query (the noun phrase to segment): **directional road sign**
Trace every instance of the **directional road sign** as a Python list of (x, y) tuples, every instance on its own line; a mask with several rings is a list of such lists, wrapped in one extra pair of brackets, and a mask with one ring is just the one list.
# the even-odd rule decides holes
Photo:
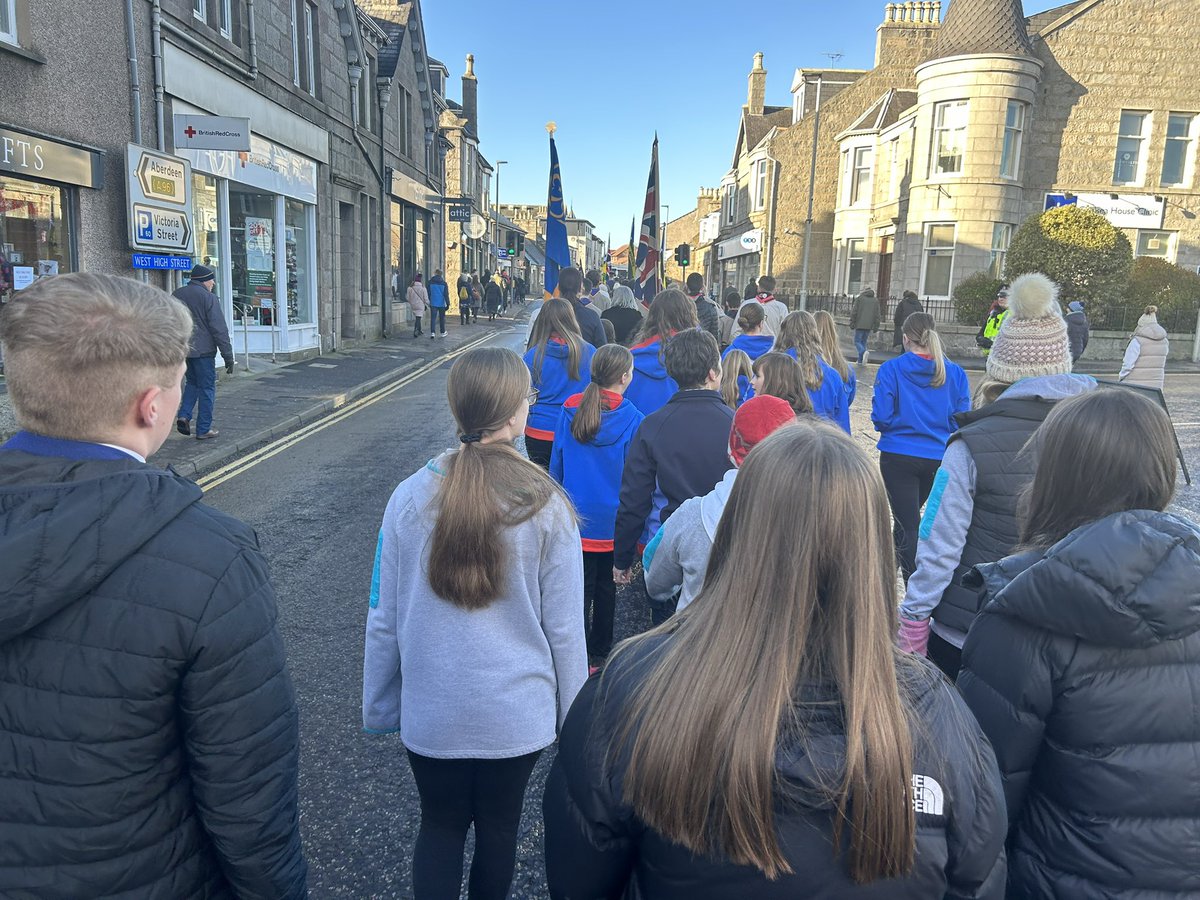
[(127, 150), (126, 188), (128, 208), (130, 248), (141, 251), (191, 254), (194, 230), (192, 224), (192, 174), (189, 160), (129, 143)]
[(133, 204), (132, 209), (133, 231), (131, 242), (135, 249), (150, 250), (164, 249), (180, 252), (190, 252), (192, 245), (192, 235), (190, 217), (182, 211), (142, 204)]

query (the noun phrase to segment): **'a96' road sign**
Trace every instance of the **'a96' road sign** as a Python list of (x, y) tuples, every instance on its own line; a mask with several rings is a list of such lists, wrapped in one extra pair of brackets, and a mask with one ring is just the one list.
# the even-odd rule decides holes
[(178, 253), (191, 253), (193, 243), (192, 206), (192, 176), (190, 162), (186, 159), (129, 143), (127, 147), (126, 185), (131, 248), (140, 251), (168, 251)]

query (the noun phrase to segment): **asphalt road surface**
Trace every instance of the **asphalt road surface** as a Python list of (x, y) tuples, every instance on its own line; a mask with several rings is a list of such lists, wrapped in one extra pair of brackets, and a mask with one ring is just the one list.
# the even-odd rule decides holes
[[(398, 898), (411, 896), (409, 871), (419, 815), (417, 793), (398, 736), (369, 736), (361, 730), (361, 673), (363, 634), (373, 554), (382, 513), (395, 485), (453, 442), (453, 422), (444, 399), (448, 364), (212, 489), (208, 501), (255, 526), (272, 567), (287, 648), (301, 712), (301, 820), (313, 897)], [(552, 748), (543, 754), (530, 784), (520, 835), (513, 898), (545, 897), (540, 804), (545, 776), (554, 753)], [(1167, 395), (1190, 468), (1200, 477), (1200, 375), (1169, 376)], [(619, 593), (616, 629), (618, 640), (649, 626), (637, 587)], [(855, 439), (874, 449), (868, 415), (873, 368), (861, 376), (859, 397), (854, 406)], [(1181, 487), (1176, 508), (1200, 519), (1200, 489)], [(492, 343), (520, 350), (524, 342), (524, 327), (500, 332)]]

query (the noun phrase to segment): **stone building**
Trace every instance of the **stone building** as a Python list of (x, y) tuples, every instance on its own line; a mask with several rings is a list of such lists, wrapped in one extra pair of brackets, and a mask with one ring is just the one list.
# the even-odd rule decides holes
[[(683, 282), (687, 274), (698, 272), (706, 277), (706, 283), (712, 284), (708, 277), (708, 260), (719, 225), (721, 194), (717, 188), (701, 188), (698, 194), (696, 207), (681, 216), (666, 223), (664, 266), (666, 277), (676, 282)], [(675, 248), (686, 243), (691, 249), (690, 264), (686, 274), (675, 260)]]
[(885, 297), (912, 288), (938, 308), (960, 280), (980, 270), (1002, 274), (1009, 240), (1022, 221), (1052, 205), (1077, 203), (1097, 208), (1128, 234), (1136, 254), (1159, 256), (1189, 268), (1200, 266), (1200, 193), (1195, 162), (1200, 134), (1200, 96), (1190, 75), (1200, 63), (1196, 21), (1179, 0), (1079, 0), (1027, 18), (1019, 0), (954, 0), (942, 22), (941, 3), (888, 3), (876, 35), (876, 62), (870, 70), (798, 69), (792, 85), (793, 102), (787, 122), (781, 109), (760, 102), (766, 74), (757, 58), (738, 136), (735, 164), (723, 182), (722, 228), (715, 246), (720, 278), (730, 284), (771, 269), (782, 293), (797, 296), (804, 285), (804, 248), (814, 136), (817, 148), (807, 282), (810, 293), (852, 293), (869, 286)]
[[(596, 234), (594, 224), (587, 220), (576, 216), (573, 209), (568, 211), (565, 222), (572, 264), (584, 272), (601, 267), (606, 250), (606, 242)], [(546, 234), (546, 204), (523, 204), (501, 203), (498, 208), (500, 213), (511, 220), (527, 235), (544, 245)]]
[[(441, 264), (431, 212), (442, 194), (433, 92), (418, 0), (376, 5), (379, 19), (352, 3), (326, 4), (308, 0), (176, 0), (130, 4), (126, 27), (113, 29), (112, 10), (62, 1), (7, 0), (17, 28), (0, 34), (0, 79), (5, 101), (0, 110), (0, 266), (0, 291), (13, 290), (17, 269), (37, 276), (76, 270), (134, 274), (125, 188), (127, 143), (155, 148), (190, 164), (192, 257), (217, 268), (217, 293), (232, 323), (235, 351), (303, 355), (378, 336), (406, 314), (389, 294), (393, 270), (404, 281)], [(250, 119), (250, 151), (175, 149), (174, 114), (235, 116)], [(168, 270), (142, 274), (168, 290), (181, 283), (182, 273)], [(32, 165), (7, 150), (28, 147)]]

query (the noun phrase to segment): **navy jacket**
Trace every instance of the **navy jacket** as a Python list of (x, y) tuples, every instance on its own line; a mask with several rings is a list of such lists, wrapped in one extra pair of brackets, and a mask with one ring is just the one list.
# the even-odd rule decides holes
[(832, 853), (832, 833), (839, 820), (828, 791), (843, 775), (846, 741), (841, 705), (831, 687), (808, 686), (797, 689), (797, 738), (789, 739), (783, 727), (776, 759), (775, 824), (781, 847), (794, 872), (771, 882), (756, 869), (720, 857), (695, 855), (641, 822), (622, 795), (629, 751), (607, 753), (627, 720), (630, 694), (674, 635), (642, 638), (596, 677), (590, 678), (576, 698), (561, 731), (558, 751), (548, 779), (543, 803), (548, 887), (551, 898), (624, 898), (628, 900), (787, 900), (818, 897), (830, 900), (998, 900), (1004, 894), (1004, 804), (993, 752), (955, 690), (924, 660), (899, 660), (896, 673), (913, 718), (913, 799), (916, 812), (916, 860), (909, 876), (859, 886), (850, 879), (844, 859)]
[(187, 358), (215, 357), (218, 350), (227, 364), (234, 361), (228, 329), (218, 298), (200, 284), (194, 282), (177, 289), (173, 295), (186, 306), (193, 319), (193, 331)]
[(604, 346), (607, 342), (607, 335), (598, 312), (588, 304), (583, 304), (578, 299), (571, 301), (583, 339), (594, 347)]
[(1148, 510), (1119, 512), (1077, 528), (1049, 549), (1028, 551), (976, 568), (987, 604), (973, 623), (965, 643), (958, 687), (994, 747), (1004, 784), (1010, 828), (1009, 896), (1016, 898), (1167, 898), (1200, 896), (1200, 718), (1196, 709), (1200, 684), (1200, 527), (1178, 515)]
[(562, 409), (555, 434), (549, 472), (566, 490), (578, 510), (583, 551), (602, 552), (612, 550), (619, 491), (627, 452), (644, 417), (632, 403), (617, 394), (603, 392), (602, 398), (601, 428), (591, 442), (582, 445), (572, 434), (571, 429), (583, 395), (578, 394), (568, 398)]
[(637, 545), (652, 509), (652, 499), (656, 486), (666, 498), (666, 504), (661, 513), (662, 524), (687, 499), (708, 494), (732, 466), (728, 449), (733, 412), (723, 401), (719, 391), (698, 389), (678, 391), (663, 408), (647, 417), (638, 430), (628, 454), (622, 478), (614, 541), (614, 567), (626, 570), (633, 562)]

